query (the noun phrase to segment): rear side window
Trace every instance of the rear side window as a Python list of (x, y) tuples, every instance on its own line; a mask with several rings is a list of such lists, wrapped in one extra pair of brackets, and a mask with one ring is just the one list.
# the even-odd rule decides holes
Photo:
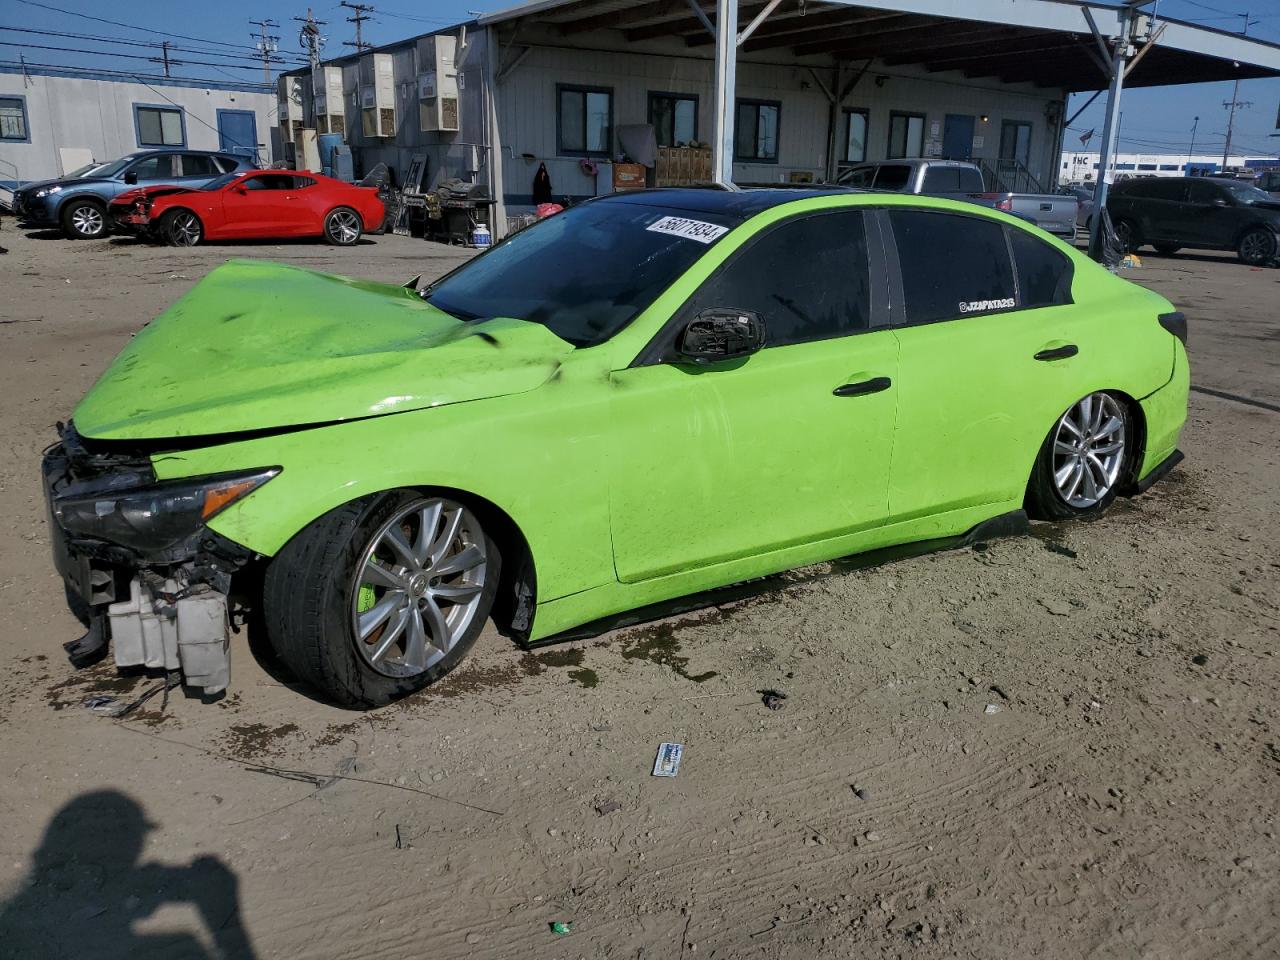
[(959, 177), (959, 168), (946, 166), (931, 166), (926, 169), (922, 190), (926, 193), (955, 193), (960, 192)]
[(187, 177), (206, 176), (211, 177), (219, 175), (222, 171), (218, 168), (211, 157), (205, 155), (191, 154), (185, 154), (181, 156), (182, 170), (182, 175)]
[(844, 336), (869, 328), (870, 289), (864, 217), (862, 211), (841, 211), (808, 216), (776, 226), (741, 250), (700, 288), (687, 307), (689, 318), (710, 307), (752, 311), (764, 318), (767, 348)]
[(153, 155), (145, 158), (130, 168), (128, 172), (135, 174), (140, 181), (172, 178), (176, 176), (175, 169), (175, 155), (165, 154), (163, 155)]
[(902, 273), (907, 322), (917, 324), (1015, 308), (1017, 304), (1014, 275), (1002, 224), (976, 217), (916, 210), (891, 210), (889, 214)]
[(887, 164), (878, 168), (878, 172), (874, 184), (875, 190), (900, 191), (906, 187), (909, 182), (912, 168), (908, 165), (902, 164)]
[(1164, 179), (1154, 179), (1142, 185), (1142, 195), (1154, 199), (1178, 201), (1185, 201), (1187, 197), (1187, 181), (1176, 178), (1168, 178)]
[(1011, 227), (1007, 230), (1017, 272), (1019, 308), (1034, 308), (1072, 303), (1071, 289), (1074, 267), (1070, 259), (1041, 240), (1023, 230)]
[(875, 167), (859, 167), (852, 169), (848, 175), (844, 178), (843, 183), (848, 186), (856, 188), (871, 188), (874, 179)]

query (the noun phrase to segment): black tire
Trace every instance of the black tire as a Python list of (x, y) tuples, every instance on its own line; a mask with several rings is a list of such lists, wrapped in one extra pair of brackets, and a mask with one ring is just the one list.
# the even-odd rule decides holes
[(71, 239), (101, 239), (106, 237), (109, 232), (105, 207), (100, 201), (90, 198), (76, 198), (65, 203), (60, 215), (61, 221), (65, 235)]
[(1113, 227), (1123, 249), (1126, 253), (1136, 251), (1142, 243), (1140, 234), (1137, 226), (1133, 221), (1126, 219), (1119, 219), (1114, 222)]
[(1280, 252), (1280, 234), (1269, 228), (1260, 226), (1249, 229), (1241, 238), (1237, 247), (1238, 258), (1244, 263), (1251, 266), (1263, 266), (1275, 260)]
[[(1062, 417), (1051, 427), (1037, 455), (1028, 485), (1025, 500), (1025, 510), (1031, 519), (1045, 521), (1080, 520), (1094, 519), (1104, 513), (1115, 499), (1118, 491), (1132, 479), (1139, 452), (1140, 438), (1130, 406), (1123, 398), (1113, 396), (1122, 417), (1125, 442), (1122, 461), (1116, 481), (1098, 503), (1086, 508), (1075, 507), (1065, 500), (1054, 482), (1054, 444)], [(1062, 416), (1076, 407), (1075, 403)]]
[(1171, 256), (1178, 252), (1181, 248), (1179, 244), (1165, 243), (1154, 243), (1153, 247), (1157, 253), (1163, 256)]
[(165, 214), (159, 225), (159, 235), (171, 246), (196, 246), (204, 242), (204, 231), (203, 224), (198, 215), (191, 211), (179, 208)]
[(263, 613), (270, 642), (280, 659), (300, 678), (337, 704), (349, 708), (378, 707), (422, 689), (451, 671), (470, 650), (488, 618), (496, 596), (500, 573), (500, 558), (496, 544), (484, 533), (486, 551), (493, 569), (487, 573), (474, 619), (442, 660), (415, 676), (391, 677), (375, 671), (357, 650), (351, 614), (355, 597), (355, 570), (378, 533), (402, 509), (425, 497), (420, 491), (400, 490), (356, 500), (328, 512), (293, 538), (272, 560), (266, 572), (263, 595)]
[(326, 216), (324, 222), (324, 237), (329, 244), (340, 246), (352, 246), (358, 242), (363, 232), (363, 224), (360, 215), (354, 210), (348, 207), (338, 207), (330, 211)]

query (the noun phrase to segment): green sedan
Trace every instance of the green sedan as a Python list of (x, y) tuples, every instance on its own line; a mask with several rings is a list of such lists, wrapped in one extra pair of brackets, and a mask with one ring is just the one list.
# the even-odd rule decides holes
[(623, 613), (837, 557), (911, 543), (953, 544), (1020, 520), (1088, 518), (1149, 485), (1177, 464), (1189, 386), (1185, 320), (1163, 297), (1120, 279), (1029, 224), (996, 211), (948, 201), (853, 192), (659, 190), (612, 196), (577, 206), (514, 235), (421, 291), (352, 280), (261, 261), (236, 261), (218, 269), (134, 338), (82, 401), (44, 462), (56, 564), (89, 631), (67, 649), (79, 665), (113, 652), (118, 664), (182, 669), (187, 683), (213, 693), (228, 686), (231, 626), (256, 605), (273, 647), (292, 670), (338, 704), (373, 707), (424, 687), (458, 665), (489, 618), (521, 643), (536, 643)]

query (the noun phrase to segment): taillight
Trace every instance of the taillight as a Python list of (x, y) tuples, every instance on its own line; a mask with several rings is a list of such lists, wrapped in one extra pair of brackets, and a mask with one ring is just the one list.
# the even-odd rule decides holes
[(1012, 197), (1006, 197), (996, 202), (996, 209), (1007, 212), (1011, 212), (1013, 208)]

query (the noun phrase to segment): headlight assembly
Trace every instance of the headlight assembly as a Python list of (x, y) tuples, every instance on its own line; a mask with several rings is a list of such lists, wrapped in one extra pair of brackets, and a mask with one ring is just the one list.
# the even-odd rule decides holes
[(61, 526), (70, 534), (109, 542), (144, 552), (161, 550), (188, 537), (223, 510), (247, 496), (278, 474), (281, 468), (274, 467), (165, 482), (121, 491), (104, 491), (98, 495), (84, 494), (54, 501), (53, 510)]
[(49, 195), (58, 193), (62, 191), (63, 187), (55, 185), (50, 187), (40, 189), (35, 192), (35, 198), (39, 199)]

